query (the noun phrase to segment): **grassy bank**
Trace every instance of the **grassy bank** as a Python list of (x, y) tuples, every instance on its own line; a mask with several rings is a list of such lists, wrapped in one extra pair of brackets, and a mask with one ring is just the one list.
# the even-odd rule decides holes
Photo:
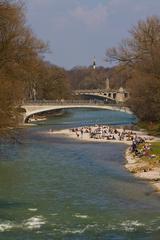
[[(139, 158), (139, 162), (141, 162), (145, 163), (145, 165), (152, 169), (152, 168), (159, 167), (160, 167), (160, 142), (151, 142), (149, 147), (149, 151), (148, 149), (147, 154)], [(141, 152), (143, 151), (145, 144), (140, 144), (138, 147), (138, 151)]]
[[(126, 156), (127, 164), (125, 164), (126, 169), (130, 172), (134, 174), (134, 176), (141, 179), (149, 182), (155, 190), (156, 192), (160, 192), (160, 141), (158, 142), (153, 142), (145, 143), (149, 145), (149, 150), (147, 156), (146, 155), (139, 157), (134, 154), (136, 153), (131, 153), (129, 149), (129, 147), (126, 152)], [(141, 144), (137, 147), (139, 151), (143, 151), (145, 146), (145, 144)]]

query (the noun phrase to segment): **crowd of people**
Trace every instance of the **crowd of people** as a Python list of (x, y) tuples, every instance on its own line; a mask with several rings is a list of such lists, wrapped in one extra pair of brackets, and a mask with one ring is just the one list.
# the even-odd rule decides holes
[(121, 129), (114, 128), (110, 126), (106, 125), (97, 125), (90, 127), (86, 127), (74, 128), (70, 130), (73, 132), (75, 132), (76, 136), (82, 138), (83, 138), (85, 134), (88, 134), (89, 138), (100, 139), (112, 140), (127, 141), (132, 141), (135, 139), (139, 139), (139, 141), (142, 141), (142, 138), (137, 136), (138, 135), (134, 132), (130, 130), (126, 130), (125, 128)]
[[(126, 130), (125, 128), (121, 129), (114, 128), (110, 126), (106, 125), (96, 125), (94, 126), (90, 126), (75, 128), (70, 129), (70, 131), (76, 134), (77, 138), (84, 139), (88, 138), (95, 139), (100, 139), (116, 141), (120, 141), (124, 142), (128, 141), (131, 142), (130, 151), (139, 157), (145, 156), (149, 156), (154, 157), (154, 155), (150, 155), (150, 143), (147, 143), (147, 140), (151, 140), (151, 138), (147, 138), (147, 137), (143, 135), (141, 136), (137, 134), (137, 132), (130, 130)], [(143, 147), (139, 148), (140, 144), (142, 144)]]

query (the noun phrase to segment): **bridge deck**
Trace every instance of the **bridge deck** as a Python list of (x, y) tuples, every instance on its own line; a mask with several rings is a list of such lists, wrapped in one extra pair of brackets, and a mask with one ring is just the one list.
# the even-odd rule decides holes
[(59, 105), (57, 106), (62, 105), (62, 106), (65, 105), (88, 105), (86, 104), (91, 105), (95, 105), (108, 106), (106, 105), (112, 106), (123, 107), (123, 105), (122, 104), (118, 104), (114, 103), (113, 104), (109, 104), (105, 101), (95, 100), (64, 100), (66, 101), (62, 100), (39, 100), (37, 101), (28, 101), (23, 103), (23, 106), (30, 105), (35, 106), (35, 105), (39, 106), (50, 105), (56, 105), (54, 106)]
[(85, 101), (74, 100), (70, 100), (66, 101), (62, 100), (60, 101), (54, 100), (56, 101), (50, 100), (52, 101), (31, 101), (24, 103), (21, 107), (25, 109), (26, 111), (25, 115), (24, 116), (24, 121), (26, 121), (32, 115), (40, 113), (54, 110), (72, 108), (94, 108), (108, 110), (118, 111), (125, 112), (131, 114), (131, 112), (128, 108), (118, 104), (107, 104), (106, 102), (100, 101), (89, 101), (83, 100)]

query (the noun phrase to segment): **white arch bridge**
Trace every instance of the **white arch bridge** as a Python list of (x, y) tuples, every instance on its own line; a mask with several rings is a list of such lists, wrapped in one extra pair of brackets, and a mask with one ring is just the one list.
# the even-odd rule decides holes
[(124, 113), (132, 114), (132, 113), (129, 108), (116, 104), (108, 104), (104, 102), (100, 101), (96, 101), (76, 100), (65, 100), (56, 101), (58, 100), (52, 101), (47, 101), (43, 100), (45, 101), (37, 101), (27, 102), (22, 105), (21, 108), (25, 109), (24, 120), (24, 122), (27, 122), (29, 118), (35, 114), (37, 114), (55, 110), (62, 109), (81, 108), (90, 108), (103, 109), (108, 110), (126, 112)]

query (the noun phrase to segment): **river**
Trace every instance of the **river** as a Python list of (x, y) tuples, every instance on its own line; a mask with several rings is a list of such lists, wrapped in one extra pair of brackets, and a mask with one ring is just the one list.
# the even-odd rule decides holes
[(90, 110), (81, 109), (77, 110), (69, 110), (63, 116), (51, 117), (45, 122), (40, 123), (36, 126), (19, 130), (17, 134), (21, 144), (15, 143), (1, 144), (0, 151), (0, 239), (5, 240), (74, 240), (128, 240), (132, 239), (137, 240), (160, 239), (160, 198), (147, 183), (134, 178), (124, 167), (124, 154), (127, 147), (123, 144), (99, 143), (93, 143), (79, 142), (74, 140), (53, 136), (45, 133), (52, 129), (60, 129), (73, 127), (83, 125), (99, 123), (104, 124), (128, 124), (134, 122), (135, 118), (131, 115), (119, 112), (100, 110)]

